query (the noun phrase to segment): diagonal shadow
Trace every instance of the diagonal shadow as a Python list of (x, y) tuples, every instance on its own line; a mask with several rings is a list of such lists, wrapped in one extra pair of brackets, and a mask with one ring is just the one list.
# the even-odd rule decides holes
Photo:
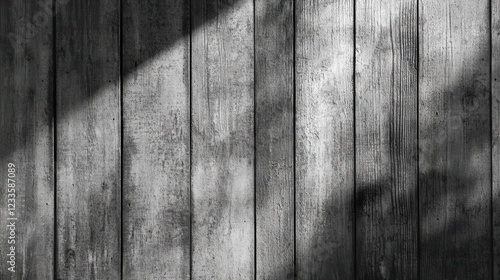
[[(52, 103), (50, 109), (53, 114), (57, 109), (58, 115), (63, 118), (85, 106), (88, 102), (97, 99), (98, 95), (105, 93), (107, 88), (116, 87), (121, 83), (120, 76), (125, 80), (132, 76), (139, 67), (145, 67), (157, 57), (170, 49), (181, 41), (189, 40), (190, 34), (203, 26), (228, 14), (233, 9), (243, 1), (240, 0), (191, 0), (192, 4), (187, 1), (153, 1), (141, 2), (140, 10), (134, 5), (134, 1), (122, 0), (122, 9), (131, 9), (122, 20), (123, 24), (123, 33), (128, 32), (137, 33), (132, 24), (137, 24), (141, 19), (136, 16), (153, 17), (160, 20), (148, 29), (141, 30), (140, 45), (135, 50), (139, 53), (134, 53), (132, 58), (124, 57), (121, 76), (119, 68), (115, 68), (115, 73), (111, 73), (114, 79), (104, 79), (91, 73), (103, 73), (102, 69), (109, 63), (119, 65), (119, 61), (109, 61), (114, 58), (120, 58), (110, 53), (120, 54), (120, 44), (115, 45), (115, 50), (107, 49), (109, 44), (104, 45), (99, 39), (99, 33), (108, 32), (109, 36), (120, 37), (120, 16), (119, 1), (106, 1), (115, 7), (108, 11), (108, 16), (113, 18), (114, 25), (110, 27), (103, 26), (101, 30), (87, 30), (84, 24), (78, 27), (73, 26), (73, 33), (69, 34), (58, 32), (43, 32), (35, 29), (35, 34), (32, 40), (51, 40), (50, 36), (56, 35), (55, 53), (57, 64), (61, 63), (71, 55), (73, 50), (78, 50), (77, 55), (85, 56), (88, 62), (73, 70), (71, 77), (87, 79), (85, 87), (80, 89), (78, 98), (56, 108)], [(2, 62), (6, 65), (14, 65), (15, 52), (21, 52), (26, 59), (33, 60), (39, 53), (29, 44), (22, 48), (12, 45), (8, 35), (14, 31), (26, 31), (25, 26), (31, 22), (34, 15), (27, 15), (26, 18), (8, 20), (8, 17), (2, 17), (0, 44), (2, 48)], [(58, 11), (54, 17), (56, 26), (68, 25), (76, 18), (83, 22), (89, 19), (90, 13), (99, 13), (100, 5), (105, 1), (89, 1), (88, 5), (84, 6), (83, 2), (75, 0), (67, 0), (67, 4), (58, 7), (65, 10), (64, 16)], [(170, 29), (171, 18), (181, 16), (184, 23), (180, 31)], [(15, 0), (2, 1), (0, 8), (4, 11), (13, 10)], [(86, 44), (89, 37), (95, 39), (90, 49), (82, 50), (79, 44)], [(9, 158), (13, 151), (8, 149), (0, 149), (0, 158)], [(182, 15), (171, 13), (172, 5), (181, 6), (177, 9), (184, 10)], [(190, 13), (202, 16), (196, 20), (192, 19), (190, 24)], [(32, 135), (33, 131), (29, 129), (24, 131), (22, 135)], [(191, 11), (193, 6), (197, 7), (201, 10)], [(54, 84), (50, 83), (49, 90), (53, 88)], [(42, 27), (51, 29), (51, 25)], [(88, 38), (84, 38), (81, 34), (86, 34)], [(100, 51), (104, 46), (107, 51)], [(28, 144), (26, 139), (22, 145)]]
[[(421, 211), (421, 221), (426, 221), (435, 217), (438, 210), (447, 200), (449, 193), (444, 187), (448, 184), (454, 184), (453, 191), (466, 201), (469, 196), (477, 190), (473, 186), (483, 179), (459, 171), (467, 168), (474, 160), (476, 155), (473, 151), (482, 151), (491, 144), (483, 141), (490, 138), (489, 130), (480, 129), (467, 135), (472, 146), (468, 146), (460, 158), (453, 159), (454, 163), (461, 164), (461, 168), (453, 168), (449, 170), (435, 169), (418, 174), (421, 179), (419, 192), (423, 194), (433, 188), (439, 188), (441, 191), (431, 192), (435, 197), (429, 201)], [(168, 51), (173, 45), (189, 37), (192, 32), (229, 12), (241, 0), (209, 0), (205, 1), (193, 0), (207, 5), (198, 4), (199, 8), (205, 5), (206, 11), (196, 11), (205, 15), (202, 19), (197, 19), (192, 27), (187, 21), (180, 31), (170, 31), (162, 35), (166, 37), (161, 40), (154, 39), (156, 34), (168, 29), (168, 20), (166, 16), (164, 22), (160, 22), (145, 33), (141, 43), (141, 47), (137, 49), (140, 53), (123, 65), (123, 80), (132, 75), (140, 67), (144, 66), (163, 52)], [(427, 248), (443, 238), (443, 234), (458, 235), (465, 232), (459, 243), (447, 252), (450, 256), (476, 250), (472, 248), (478, 244), (488, 244), (487, 240), (474, 240), (468, 239), (466, 232), (475, 226), (469, 217), (456, 216), (448, 220), (442, 230), (431, 234), (421, 241), (421, 245)], [(373, 184), (359, 183), (355, 202), (357, 211), (362, 211), (374, 201), (385, 201), (390, 204), (393, 184), (392, 178), (384, 178)], [(457, 95), (464, 100), (463, 106), (472, 114), (481, 114), (484, 106), (476, 106), (478, 101), (485, 103), (485, 96), (490, 93), (486, 86), (479, 84), (472, 78), (461, 82), (448, 89), (449, 94)], [(117, 79), (113, 81), (101, 81), (101, 83), (93, 83), (87, 88), (82, 90), (82, 97), (63, 108), (58, 108), (62, 116), (71, 114), (101, 93), (108, 87), (109, 83), (116, 84), (120, 83), (120, 75), (116, 75)], [(144, 9), (144, 13), (159, 18), (162, 12), (169, 10), (169, 3), (165, 1)], [(11, 63), (15, 53), (8, 41), (2, 37), (1, 44), (3, 50), (2, 63)], [(98, 63), (79, 69), (77, 75), (84, 76), (106, 63), (106, 57), (96, 57)], [(31, 126), (27, 126), (21, 138), (24, 146), (31, 145), (33, 139), (27, 137), (33, 133)], [(281, 100), (274, 104), (268, 104), (256, 114), (265, 114), (268, 108), (283, 108), (287, 103)], [(331, 199), (324, 210), (325, 214), (331, 212), (341, 200)], [(446, 277), (450, 279), (461, 276), (464, 272), (460, 268), (455, 271), (448, 271)], [(14, 151), (3, 148), (0, 152), (0, 158), (9, 158)], [(286, 110), (273, 112), (272, 118), (280, 119), (280, 114), (289, 114)], [(190, 8), (186, 1), (182, 3), (185, 12), (184, 16), (188, 17)], [(58, 45), (57, 52), (58, 56), (64, 55), (68, 50)], [(387, 216), (398, 216), (399, 221), (407, 218), (400, 213), (391, 212)], [(0, 8), (8, 10), (12, 1), (3, 1)], [(475, 123), (473, 118), (472, 123), (466, 123), (468, 127), (476, 126), (482, 128), (485, 124)], [(34, 56), (34, 51), (29, 48), (25, 50), (25, 57)], [(265, 20), (266, 24), (275, 24), (272, 17), (266, 15)], [(487, 55), (481, 52), (476, 57), (478, 63)], [(137, 20), (130, 17), (124, 17), (125, 26), (130, 22)], [(443, 141), (438, 149), (447, 150), (447, 141)], [(452, 116), (454, 111), (461, 111), (461, 108), (449, 108)], [(478, 272), (482, 264), (483, 259), (478, 259)], [(445, 135), (445, 139), (452, 140), (453, 135)], [(282, 279), (283, 275), (276, 275), (274, 279)], [(442, 265), (446, 264), (448, 260), (442, 259)], [(222, 181), (225, 174), (218, 174)], [(119, 12), (117, 9), (115, 16), (117, 20)], [(4, 21), (1, 26), (9, 26)], [(323, 266), (330, 266), (335, 264), (329, 263)], [(374, 188), (382, 192), (373, 192)], [(467, 120), (458, 119), (459, 123)], [(419, 223), (415, 219), (411, 223)], [(4, 134), (0, 137), (10, 137)], [(123, 1), (126, 6), (128, 1)], [(488, 252), (488, 248), (483, 248)], [(383, 279), (381, 274), (379, 279)], [(393, 155), (397, 157), (402, 155)]]

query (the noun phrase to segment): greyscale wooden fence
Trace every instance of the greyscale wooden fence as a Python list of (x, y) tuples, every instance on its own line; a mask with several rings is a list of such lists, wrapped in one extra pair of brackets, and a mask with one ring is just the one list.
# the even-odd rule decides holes
[(0, 135), (0, 209), (1, 279), (493, 279), (500, 279), (500, 55), (500, 0), (490, 0), (151, 0), (1, 0), (0, 5), (1, 54)]

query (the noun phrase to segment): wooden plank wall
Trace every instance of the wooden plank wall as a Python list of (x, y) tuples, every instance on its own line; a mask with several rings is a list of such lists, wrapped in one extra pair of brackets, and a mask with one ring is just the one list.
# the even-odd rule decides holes
[[(308, 1), (280, 0), (57, 0), (27, 1), (5, 0), (0, 3), (1, 56), (0, 75), (0, 209), (1, 279), (493, 279), (500, 279), (500, 0), (312, 0)], [(9, 271), (12, 245), (15, 252), (15, 272)], [(14, 231), (6, 226), (15, 221)]]
[(353, 84), (354, 32), (353, 1), (315, 0), (310, 2), (296, 1), (296, 140), (296, 265), (297, 277), (301, 279), (351, 279), (355, 276), (354, 253), (354, 169)]
[(294, 105), (294, 12), (293, 1), (270, 1), (260, 0), (255, 2), (255, 137), (255, 169), (256, 180), (255, 184), (256, 237), (256, 279), (292, 278), (294, 274), (294, 242), (295, 238), (294, 219)]
[(191, 30), (192, 57), (192, 93), (191, 114), (192, 200), (192, 278), (197, 279), (251, 279), (255, 273), (255, 255), (254, 183), (255, 179), (254, 136), (254, 20), (253, 16), (254, 4), (249, 0), (238, 1), (192, 1), (192, 24), (197, 30)]
[(123, 2), (122, 50), (123, 60), (122, 76), (123, 80), (123, 192), (123, 279), (141, 279), (144, 274), (153, 279), (162, 279), (163, 274), (172, 279), (180, 279), (190, 276), (190, 158), (189, 154), (190, 142), (189, 107), (190, 93), (189, 54), (189, 4), (183, 1), (148, 1), (130, 0)]
[(189, 35), (189, 5), (180, 1), (139, 1), (132, 0), (123, 2), (122, 50), (123, 60), (123, 167), (123, 279), (138, 279), (147, 274), (151, 279), (162, 279), (162, 275), (167, 275), (173, 279), (181, 279), (189, 276), (190, 241), (189, 174), (189, 94), (190, 90), (189, 73)]
[(120, 12), (118, 3), (114, 0), (98, 1), (84, 0), (86, 1), (71, 1), (56, 8), (55, 43), (56, 93), (56, 143), (55, 170), (56, 202), (56, 276), (63, 279), (118, 279), (121, 274), (121, 149), (120, 55), (118, 51), (120, 42), (119, 32)]
[(356, 107), (355, 112), (356, 120), (356, 246), (358, 279), (418, 279), (418, 202), (417, 198), (418, 150), (417, 125), (418, 103), (417, 83), (418, 43), (417, 0), (385, 0), (383, 1), (356, 1), (356, 63), (355, 67)]
[(420, 36), (419, 107), (419, 131), (420, 159), (419, 164), (420, 226), (420, 242), (419, 247), (421, 251), (420, 276), (424, 279), (491, 279), (492, 272), (491, 175), (491, 127), (490, 54), (489, 1), (420, 1), (419, 32)]
[(491, 1), (490, 13), (491, 54), (491, 98), (492, 144), (492, 212), (493, 264), (493, 279), (500, 279), (500, 16), (500, 0)]
[[(3, 222), (0, 228), (1, 244), (1, 260), (0, 279), (52, 279), (54, 274), (54, 232), (55, 220), (54, 205), (55, 201), (54, 178), (54, 108), (53, 19), (49, 16), (38, 15), (33, 21), (28, 22), (24, 19), (33, 17), (42, 8), (32, 1), (1, 1), (0, 6), (0, 29), (2, 33), (0, 76), (0, 164), (3, 168), (0, 177), (2, 184), (0, 188), (0, 216)], [(15, 262), (14, 273), (8, 269), (13, 256)], [(13, 222), (15, 227), (6, 227)]]

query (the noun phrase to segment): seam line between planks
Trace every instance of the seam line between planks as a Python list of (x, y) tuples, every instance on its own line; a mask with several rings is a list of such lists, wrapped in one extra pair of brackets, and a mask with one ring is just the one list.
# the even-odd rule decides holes
[(417, 0), (416, 3), (417, 6), (416, 17), (417, 47), (416, 52), (417, 57), (416, 58), (417, 81), (416, 85), (417, 97), (416, 107), (417, 131), (417, 155), (416, 153), (417, 162), (416, 166), (417, 170), (416, 186), (416, 190), (417, 226), (416, 240), (417, 244), (417, 267), (416, 269), (417, 279), (420, 279), (421, 256), (420, 243), (420, 238), (421, 233), (420, 224), (420, 147), (419, 149), (420, 143), (420, 0)]
[(297, 119), (296, 100), (297, 96), (296, 91), (297, 87), (296, 76), (296, 38), (297, 40), (296, 31), (296, 26), (297, 22), (296, 15), (296, 0), (293, 0), (293, 9), (292, 13), (293, 19), (293, 67), (293, 106), (293, 208), (294, 206), (293, 217), (294, 222), (293, 225), (293, 266), (294, 278), (298, 278), (297, 263), (297, 235), (296, 231), (297, 225), (297, 203), (296, 170), (296, 127)]
[(192, 77), (192, 35), (193, 31), (192, 29), (193, 11), (192, 7), (193, 5), (193, 1), (188, 1), (188, 27), (187, 27), (189, 35), (189, 56), (188, 61), (189, 73), (189, 213), (190, 211), (189, 220), (189, 234), (190, 238), (189, 247), (189, 256), (190, 254), (189, 263), (189, 279), (192, 279), (193, 275), (193, 209), (193, 200), (192, 202), (193, 195), (192, 172), (192, 152), (193, 148), (192, 133), (192, 93), (193, 84)]
[(253, 158), (254, 159), (253, 166), (253, 181), (254, 188), (253, 192), (254, 200), (253, 214), (254, 224), (254, 265), (253, 269), (254, 279), (257, 280), (257, 213), (257, 162), (257, 144), (256, 111), (256, 101), (257, 97), (256, 82), (256, 22), (256, 2), (257, 1), (253, 0), (253, 58), (253, 108), (253, 149), (254, 153)]
[(52, 48), (53, 78), (53, 83), (52, 98), (53, 106), (52, 104), (53, 112), (53, 170), (54, 199), (54, 224), (53, 235), (54, 233), (53, 242), (53, 276), (54, 280), (58, 279), (57, 278), (58, 255), (57, 253), (58, 249), (57, 242), (58, 244), (57, 233), (58, 224), (57, 221), (57, 40), (56, 35), (57, 31), (56, 27), (57, 9), (56, 5), (55, 0), (52, 0), (52, 6), (53, 14), (52, 21)]
[(353, 89), (353, 140), (353, 206), (353, 230), (352, 234), (353, 260), (353, 275), (354, 279), (357, 279), (357, 246), (356, 242), (357, 230), (357, 206), (356, 202), (357, 190), (357, 167), (356, 160), (357, 162), (356, 151), (357, 153), (356, 136), (357, 131), (356, 128), (356, 42), (357, 44), (356, 35), (356, 30), (357, 26), (356, 21), (356, 0), (353, 0), (353, 59), (352, 63), (353, 67), (352, 79)]
[(493, 156), (494, 150), (493, 139), (494, 135), (493, 124), (493, 77), (492, 79), (493, 71), (493, 5), (493, 1), (489, 0), (489, 14), (488, 12), (489, 28), (489, 78), (490, 94), (489, 98), (490, 104), (489, 103), (490, 115), (490, 232), (491, 236), (490, 243), (490, 252), (491, 256), (490, 260), (491, 270), (491, 279), (495, 279), (495, 251), (494, 247), (495, 243), (494, 216), (495, 211), (494, 210), (494, 185), (493, 181), (494, 177), (493, 172)]
[(121, 279), (125, 278), (124, 277), (124, 249), (123, 251), (124, 245), (123, 233), (124, 229), (124, 210), (123, 212), (124, 196), (123, 164), (124, 138), (124, 117), (123, 108), (124, 104), (123, 99), (124, 91), (123, 78), (124, 80), (123, 61), (123, 15), (124, 11), (123, 6), (123, 1), (119, 0), (119, 66), (119, 80), (120, 102), (120, 187), (121, 185), (120, 194), (120, 258), (120, 269)]

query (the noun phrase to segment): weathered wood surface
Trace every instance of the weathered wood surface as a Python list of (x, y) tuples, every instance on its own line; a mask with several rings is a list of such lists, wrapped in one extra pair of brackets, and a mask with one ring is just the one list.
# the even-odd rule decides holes
[(491, 38), (491, 61), (492, 65), (491, 82), (491, 95), (492, 131), (492, 199), (493, 241), (493, 278), (496, 280), (500, 279), (500, 0), (494, 0), (490, 2), (491, 4)]
[(193, 26), (199, 26), (198, 30), (192, 30), (192, 171), (192, 279), (249, 279), (254, 277), (254, 241), (254, 112), (254, 38), (253, 1), (247, 0), (223, 2), (207, 0), (208, 1), (192, 1), (192, 15)]
[(419, 27), (420, 40), (419, 103), (419, 152), (420, 242), (420, 279), (490, 279), (492, 275), (491, 248), (491, 194), (490, 95), (489, 0), (469, 1), (438, 1), (422, 0), (420, 4)]
[(123, 2), (123, 81), (123, 218), (123, 279), (187, 279), (190, 274), (190, 125), (189, 37), (184, 35), (189, 34), (189, 3), (183, 0), (152, 0), (146, 1), (128, 0)]
[[(0, 216), (6, 223), (8, 161), (16, 164), (18, 183), (16, 204), (19, 216), (16, 274), (6, 273), (7, 228), (1, 227), (0, 279), (387, 279), (500, 279), (500, 40), (499, 1), (370, 0), (237, 0), (227, 1), (205, 0), (83, 0), (5, 1), (0, 3), (1, 56), (0, 131)], [(8, 34), (12, 32), (16, 41), (28, 39), (25, 47), (12, 49)], [(55, 18), (48, 17), (53, 2), (57, 4)]]
[(59, 5), (56, 17), (56, 47), (57, 63), (56, 101), (57, 121), (56, 134), (57, 238), (57, 279), (121, 279), (121, 160), (120, 77), (119, 0), (84, 1), (68, 1), (66, 5)]
[(255, 72), (256, 164), (256, 267), (257, 279), (281, 279), (294, 277), (294, 98), (294, 49), (293, 1), (284, 1), (280, 0), (268, 1), (255, 1), (255, 44), (256, 58)]
[(296, 157), (296, 268), (299, 279), (354, 279), (354, 213), (353, 204), (354, 194), (353, 67), (354, 44), (353, 39), (354, 30), (353, 1), (314, 0), (312, 1), (296, 1)]
[[(42, 10), (35, 2), (9, 0), (0, 2), (0, 28), (2, 35), (0, 74), (0, 197), (0, 214), (2, 226), (0, 227), (1, 247), (1, 256), (0, 279), (51, 279), (53, 275), (54, 216), (53, 151), (53, 81), (52, 26), (51, 11)], [(15, 263), (14, 272), (8, 270), (11, 251), (10, 246), (15, 246)], [(15, 222), (15, 239), (10, 239), (10, 229), (6, 226), (11, 222)], [(9, 177), (9, 163), (14, 163), (14, 178)], [(9, 204), (15, 204), (14, 216), (9, 215)], [(7, 218), (17, 218), (17, 220), (7, 220)], [(15, 198), (15, 202), (7, 200)], [(8, 182), (8, 178), (15, 180)]]
[(418, 150), (417, 103), (418, 99), (417, 76), (418, 51), (417, 0), (394, 0), (372, 1), (365, 0), (356, 2), (356, 57), (355, 74), (356, 104), (355, 108), (356, 122), (356, 239), (357, 279), (417, 279), (418, 267), (418, 239), (417, 162)]

